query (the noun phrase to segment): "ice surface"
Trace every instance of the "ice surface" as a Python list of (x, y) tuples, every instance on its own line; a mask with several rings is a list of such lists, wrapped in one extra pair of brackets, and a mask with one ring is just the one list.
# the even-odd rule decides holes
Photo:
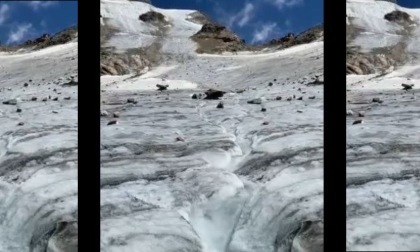
[[(347, 249), (353, 251), (418, 251), (420, 247), (419, 215), (420, 211), (420, 183), (419, 179), (420, 155), (420, 109), (419, 98), (420, 68), (418, 62), (411, 62), (410, 64), (400, 67), (390, 74), (380, 77), (372, 75), (366, 76), (348, 76), (348, 108), (356, 112), (365, 111), (364, 124), (352, 125), (354, 118), (348, 117), (347, 126)], [(402, 91), (401, 83), (414, 84), (414, 89), (409, 91)], [(384, 102), (380, 104), (371, 102), (374, 96), (381, 98)]]
[[(101, 211), (101, 251), (138, 251), (139, 246), (145, 252), (189, 251), (212, 252), (290, 251), (293, 246), (302, 252), (311, 247), (322, 248), (322, 234), (308, 237), (297, 235), (305, 221), (323, 221), (323, 117), (323, 85), (306, 85), (323, 72), (323, 42), (317, 42), (293, 47), (280, 51), (243, 52), (214, 55), (195, 53), (196, 45), (189, 37), (201, 29), (200, 25), (187, 20), (193, 10), (164, 10), (139, 2), (101, 0), (101, 9), (107, 23), (121, 30), (106, 43), (121, 50), (159, 42), (163, 61), (143, 75), (101, 76), (102, 110), (119, 113), (119, 118), (101, 117)], [(138, 21), (139, 15), (152, 9), (163, 14), (171, 24), (162, 36), (156, 36), (157, 27)], [(224, 109), (215, 108), (220, 101), (191, 98), (193, 94), (202, 94), (210, 88), (226, 91), (222, 98)], [(265, 100), (261, 105), (247, 104), (248, 100), (257, 98)], [(170, 85), (166, 91), (157, 91), (156, 84)], [(117, 125), (106, 125), (113, 119), (119, 120)], [(303, 96), (303, 100), (286, 98)], [(132, 97), (137, 103), (126, 103)], [(321, 241), (321, 245), (315, 245), (314, 240)], [(282, 100), (276, 100), (276, 96), (282, 96)]]
[[(0, 251), (20, 252), (38, 251), (34, 248), (54, 226), (58, 221), (72, 221), (77, 220), (77, 87), (65, 87), (61, 85), (72, 75), (77, 78), (77, 42), (71, 42), (66, 44), (51, 47), (37, 51), (25, 53), (1, 53), (0, 58), (0, 100), (4, 101), (13, 98), (20, 98), (21, 102), (15, 106), (0, 104)], [(37, 97), (37, 101), (30, 101), (33, 96)], [(17, 108), (21, 108), (23, 112), (17, 113)], [(63, 100), (64, 97), (71, 97), (71, 100)], [(54, 97), (59, 97), (58, 101), (52, 101)], [(24, 126), (18, 126), (18, 122), (23, 122)], [(24, 83), (29, 83), (28, 87), (24, 87)], [(41, 101), (47, 97), (47, 101)]]
[[(287, 242), (290, 234), (299, 230), (301, 222), (322, 220), (323, 198), (323, 87), (305, 85), (317, 74), (322, 74), (323, 50), (322, 41), (309, 44), (271, 53), (234, 55), (193, 55), (181, 64), (174, 61), (169, 61), (142, 76), (102, 77), (102, 109), (111, 112), (120, 112), (119, 125), (106, 126), (110, 118), (102, 117), (101, 123), (102, 127), (101, 173), (102, 251), (135, 251), (140, 246), (143, 251), (202, 251), (211, 252), (234, 251), (287, 251), (292, 245)], [(192, 94), (202, 93), (209, 88), (216, 88), (228, 91), (223, 98), (224, 109), (216, 109), (217, 101), (191, 99)], [(264, 96), (267, 112), (261, 112), (261, 105), (246, 104), (248, 100)], [(168, 91), (160, 92), (154, 87), (157, 83), (169, 85)], [(302, 101), (285, 99), (294, 95), (305, 97)], [(127, 98), (136, 98), (138, 104), (126, 104)], [(180, 135), (185, 141), (175, 141)], [(276, 100), (276, 96), (282, 96), (282, 101)], [(270, 88), (268, 82), (275, 82)], [(307, 98), (315, 95), (313, 101)], [(234, 92), (244, 89), (243, 93)]]

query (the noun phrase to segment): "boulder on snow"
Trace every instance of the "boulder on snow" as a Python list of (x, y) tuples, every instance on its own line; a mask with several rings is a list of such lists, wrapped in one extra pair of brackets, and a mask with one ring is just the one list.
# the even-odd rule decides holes
[(127, 104), (128, 103), (136, 104), (137, 103), (134, 98), (128, 98), (127, 100)]
[(262, 99), (261, 98), (257, 98), (255, 99), (253, 99), (246, 102), (249, 104), (262, 104)]
[(351, 124), (355, 125), (358, 124), (362, 124), (363, 122), (363, 120), (356, 120)]
[(413, 88), (414, 86), (414, 84), (401, 84), (403, 88), (403, 90), (409, 90)]
[(77, 86), (78, 85), (78, 81), (76, 81), (73, 79), (72, 78), (69, 82), (62, 84), (63, 87), (68, 86)]
[(168, 89), (167, 88), (170, 86), (168, 85), (166, 85), (158, 84), (156, 85), (159, 91), (163, 91)]
[(378, 103), (382, 103), (383, 101), (379, 98), (374, 98), (373, 97), (372, 102)]
[(3, 104), (8, 105), (18, 105), (16, 104), (20, 103), (21, 100), (18, 98), (14, 98), (16, 99), (12, 99), (4, 101), (3, 100)]
[(108, 122), (107, 125), (114, 125), (118, 124), (118, 121), (116, 120), (112, 120)]
[(226, 92), (218, 90), (210, 89), (205, 92), (206, 96), (204, 99), (207, 99), (216, 100), (223, 96)]

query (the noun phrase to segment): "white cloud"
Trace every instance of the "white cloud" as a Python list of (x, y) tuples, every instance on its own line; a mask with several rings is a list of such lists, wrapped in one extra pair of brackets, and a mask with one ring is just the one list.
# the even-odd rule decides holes
[(257, 30), (254, 31), (253, 36), (252, 43), (261, 42), (265, 41), (268, 37), (272, 36), (278, 33), (276, 27), (277, 29), (277, 23), (273, 22), (271, 23), (269, 23), (263, 24), (261, 28)]
[(2, 25), (7, 18), (8, 18), (9, 14), (10, 7), (6, 4), (1, 4), (0, 9), (0, 25)]
[(303, 0), (267, 0), (265, 1), (269, 2), (274, 5), (279, 9), (283, 9), (285, 7), (290, 7), (304, 3), (303, 2)]
[(30, 1), (26, 3), (35, 10), (37, 10), (41, 8), (45, 8), (59, 4), (58, 3), (58, 1)]
[(30, 32), (31, 27), (32, 29), (32, 24), (28, 23), (26, 24), (22, 24), (17, 26), (16, 29), (10, 32), (9, 35), (7, 43), (9, 44), (12, 43), (21, 42)]
[(238, 26), (241, 27), (245, 26), (253, 17), (255, 13), (255, 6), (251, 3), (247, 2), (240, 11), (236, 14), (231, 16), (228, 21), (228, 26), (231, 27), (232, 27), (236, 22)]

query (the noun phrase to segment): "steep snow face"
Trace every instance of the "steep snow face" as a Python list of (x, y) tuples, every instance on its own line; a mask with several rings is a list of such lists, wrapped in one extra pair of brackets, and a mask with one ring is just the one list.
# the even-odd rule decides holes
[[(128, 49), (151, 46), (154, 43), (159, 43), (162, 47), (162, 52), (165, 53), (189, 54), (193, 53), (196, 48), (195, 43), (188, 38), (201, 29), (201, 25), (195, 23), (187, 20), (189, 15), (196, 11), (190, 10), (170, 10), (157, 8), (149, 4), (143, 2), (124, 0), (101, 0), (101, 12), (103, 24), (118, 30), (110, 39), (105, 46), (115, 47), (118, 52), (123, 52)], [(159, 27), (153, 24), (139, 20), (139, 16), (149, 11), (155, 11), (163, 14), (168, 24)]]
[[(187, 57), (183, 64), (168, 61), (141, 76), (102, 76), (102, 109), (110, 114), (101, 118), (101, 129), (101, 251), (137, 251), (140, 246), (144, 252), (191, 251), (209, 252), (242, 251), (323, 251), (323, 85), (308, 85), (317, 76), (323, 73), (323, 42), (315, 42), (310, 44), (293, 47), (282, 51), (262, 53), (246, 53)], [(215, 108), (220, 101), (191, 98), (193, 94), (202, 93), (211, 87), (228, 92), (221, 99), (225, 105), (223, 109)], [(157, 83), (170, 85), (167, 91), (150, 90)], [(248, 104), (247, 101), (260, 97), (263, 104)], [(109, 120), (118, 119), (117, 125), (107, 125)], [(135, 99), (138, 103), (126, 103), (129, 98)], [(118, 113), (118, 118), (113, 118), (112, 113)]]
[[(361, 33), (356, 37), (352, 44), (353, 45), (360, 46), (362, 50), (369, 51), (375, 48), (380, 48), (394, 46), (401, 42), (405, 43), (406, 51), (410, 53), (420, 53), (418, 45), (420, 42), (420, 37), (417, 35), (420, 34), (420, 10), (414, 9), (404, 8), (388, 1), (364, 0), (347, 0), (347, 23), (357, 28), (362, 29)], [(387, 14), (397, 10), (408, 13), (413, 23), (408, 27), (404, 27), (397, 23), (388, 21), (383, 17)], [(410, 29), (410, 34), (407, 34), (407, 29)]]
[[(72, 251), (77, 248), (77, 87), (62, 85), (69, 82), (71, 76), (77, 79), (77, 41), (36, 51), (23, 53), (1, 53), (0, 58), (0, 101), (4, 102), (13, 99), (19, 100), (16, 105), (0, 104), (0, 251), (20, 252), (31, 251), (45, 251), (54, 247), (59, 251)], [(64, 97), (71, 97), (65, 101)], [(67, 232), (64, 236), (61, 231)]]

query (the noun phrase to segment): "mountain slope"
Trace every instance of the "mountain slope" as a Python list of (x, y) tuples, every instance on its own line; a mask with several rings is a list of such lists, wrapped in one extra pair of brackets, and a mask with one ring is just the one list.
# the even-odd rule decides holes
[[(323, 111), (322, 86), (314, 80), (322, 78), (323, 41), (304, 44), (283, 50), (225, 52), (218, 54), (196, 53), (197, 45), (191, 37), (203, 27), (200, 23), (189, 21), (195, 11), (159, 9), (142, 3), (103, 0), (101, 13), (110, 23), (121, 30), (104, 44), (124, 48), (120, 45), (147, 46), (152, 42), (145, 29), (158, 29), (147, 24), (139, 28), (134, 24), (142, 24), (137, 18), (151, 9), (164, 15), (173, 26), (165, 30), (166, 36), (160, 39), (162, 59), (157, 64), (141, 74), (105, 75), (101, 77), (102, 92), (101, 149), (101, 251), (135, 251), (139, 246), (144, 251), (204, 251), (208, 252), (237, 251), (323, 251), (323, 154), (322, 117)], [(209, 88), (226, 92), (219, 100), (204, 99)], [(169, 85), (167, 90), (157, 91), (156, 84)], [(138, 29), (131, 41), (128, 34), (130, 29)], [(132, 9), (128, 17), (123, 16), (127, 9)], [(129, 19), (136, 23), (120, 24), (124, 21)]]
[(0, 53), (0, 126), (0, 251), (20, 252), (31, 251), (77, 251), (77, 42), (71, 42), (60, 45), (50, 46), (43, 49)]
[(403, 8), (391, 2), (386, 1), (366, 0), (347, 0), (347, 42), (348, 46), (347, 53), (347, 72), (350, 74), (371, 74), (377, 72), (383, 72), (391, 67), (395, 67), (417, 58), (420, 52), (418, 45), (420, 41), (420, 30), (419, 26), (420, 22), (420, 10)]
[[(347, 123), (347, 251), (420, 251), (419, 215), (420, 211), (419, 150), (420, 102), (419, 104), (420, 62), (418, 56), (418, 28), (420, 10), (403, 8), (390, 2), (380, 1), (347, 0), (347, 16), (354, 18), (351, 22), (363, 31), (352, 40), (353, 45), (358, 45), (362, 60), (366, 61), (381, 49), (382, 58), (393, 63), (367, 62), (365, 70), (360, 73), (371, 73), (363, 75), (348, 74), (347, 79), (348, 118)], [(413, 85), (412, 89), (405, 91), (402, 84)], [(358, 120), (362, 120), (363, 124), (353, 124)], [(402, 56), (400, 61), (396, 56)], [(384, 54), (383, 48), (387, 48)]]

